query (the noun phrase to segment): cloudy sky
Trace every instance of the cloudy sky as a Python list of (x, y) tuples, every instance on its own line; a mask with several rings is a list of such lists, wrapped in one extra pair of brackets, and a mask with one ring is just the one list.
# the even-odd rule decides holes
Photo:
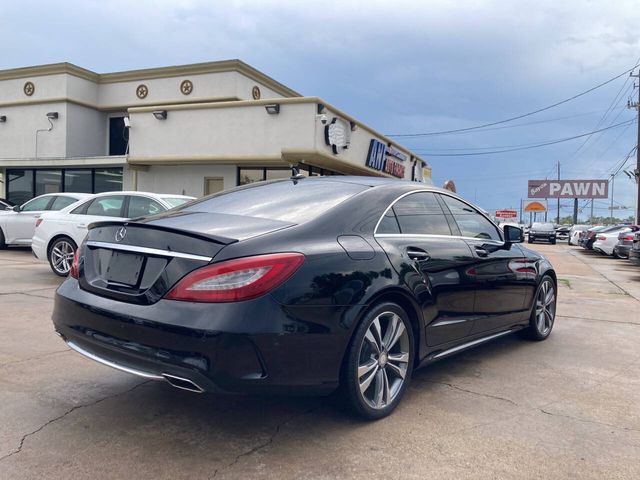
[[(431, 0), (419, 1), (265, 1), (199, 0), (55, 1), (3, 0), (0, 4), (0, 69), (67, 61), (98, 72), (106, 72), (234, 58), (241, 59), (305, 95), (317, 95), (387, 134), (412, 134), (466, 128), (517, 116), (569, 98), (631, 69), (640, 60), (640, 11), (637, 1), (514, 1)], [(462, 194), (488, 210), (518, 206), (526, 191), (526, 179), (554, 177), (558, 160), (563, 178), (598, 178), (608, 176), (636, 144), (637, 127), (635, 122), (567, 142), (497, 154), (458, 156), (469, 153), (490, 152), (508, 147), (537, 144), (575, 136), (635, 119), (635, 111), (626, 109), (627, 99), (639, 95), (626, 74), (606, 85), (561, 106), (499, 126), (454, 134), (399, 138), (400, 142), (422, 155), (432, 166), (436, 185), (453, 178)], [(635, 184), (621, 172), (616, 178), (614, 201), (618, 204), (635, 207)], [(596, 213), (605, 215), (609, 202), (596, 201)], [(632, 169), (636, 161), (632, 156), (624, 168)], [(569, 202), (562, 214), (570, 214)]]

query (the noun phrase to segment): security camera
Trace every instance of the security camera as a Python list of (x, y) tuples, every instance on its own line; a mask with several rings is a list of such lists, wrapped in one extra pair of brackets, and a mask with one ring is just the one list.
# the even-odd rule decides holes
[(320, 121), (323, 125), (327, 124), (328, 120), (328, 118), (325, 114), (321, 114), (316, 116)]

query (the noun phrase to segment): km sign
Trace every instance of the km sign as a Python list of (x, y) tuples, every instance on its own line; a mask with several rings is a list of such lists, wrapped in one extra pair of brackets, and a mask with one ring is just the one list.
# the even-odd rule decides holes
[(608, 180), (563, 180), (559, 181), (551, 180), (528, 180), (528, 198), (608, 198)]

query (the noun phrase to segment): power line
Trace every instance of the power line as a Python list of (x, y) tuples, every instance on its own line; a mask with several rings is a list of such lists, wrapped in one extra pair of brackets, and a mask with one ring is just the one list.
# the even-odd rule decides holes
[[(421, 151), (416, 151), (416, 153), (427, 156), (436, 157), (465, 156), (473, 156), (504, 153), (537, 148), (569, 141), (587, 136), (622, 126), (631, 124), (636, 122), (636, 119), (629, 120), (597, 130), (574, 136), (535, 144), (531, 144), (516, 146), (513, 148), (507, 146), (503, 147), (492, 147), (500, 150), (478, 152), (460, 153), (441, 153)], [(490, 147), (482, 147), (486, 149)]]
[(440, 131), (422, 133), (402, 134), (386, 134), (390, 137), (415, 137), (440, 135), (463, 132), (474, 130), (497, 125), (520, 119), (551, 109), (580, 97), (606, 85), (631, 72), (640, 65), (640, 64), (637, 64), (612, 78), (589, 89), (564, 100), (542, 108), (530, 112), (506, 119), (498, 121), (465, 128)]

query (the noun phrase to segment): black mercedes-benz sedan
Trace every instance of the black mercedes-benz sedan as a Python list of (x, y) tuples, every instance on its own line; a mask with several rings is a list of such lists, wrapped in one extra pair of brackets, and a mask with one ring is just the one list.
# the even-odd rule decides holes
[(552, 266), (543, 256), (520, 245), (524, 238), (521, 229), (507, 225), (502, 232), (481, 210), (449, 191), (408, 181), (346, 176), (300, 178), (296, 175), (289, 180), (255, 183), (200, 199), (159, 215), (123, 222), (93, 223), (85, 240), (76, 253), (70, 277), (57, 289), (53, 319), (56, 331), (72, 349), (96, 361), (145, 378), (167, 381), (175, 387), (196, 392), (319, 394), (336, 391), (355, 412), (369, 419), (382, 418), (397, 406), (409, 384), (413, 369), (518, 330), (534, 340), (544, 340), (551, 332), (555, 319), (557, 280)]

